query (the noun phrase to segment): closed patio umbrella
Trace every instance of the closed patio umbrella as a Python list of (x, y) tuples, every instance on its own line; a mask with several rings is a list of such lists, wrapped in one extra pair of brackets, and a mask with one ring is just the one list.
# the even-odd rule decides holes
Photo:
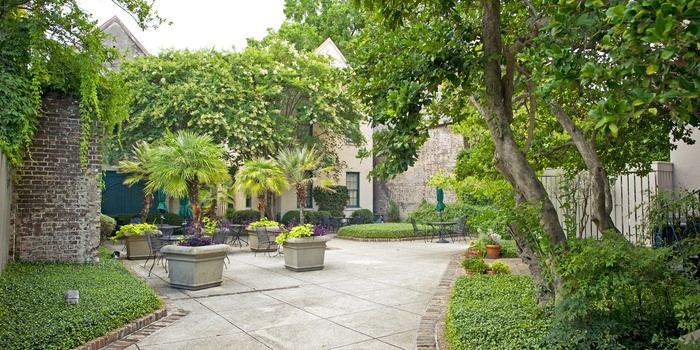
[[(437, 203), (436, 208), (439, 212), (440, 223), (441, 222), (443, 222), (443, 211), (446, 207), (443, 201), (444, 199), (444, 193), (442, 188), (437, 187), (436, 190)], [(436, 242), (441, 243), (445, 243), (449, 242), (444, 238), (444, 230), (441, 226), (440, 232), (441, 236), (439, 240)]]
[(188, 195), (184, 197), (179, 199), (180, 207), (178, 214), (186, 220), (189, 221), (189, 219), (192, 215), (193, 213), (192, 209), (189, 204), (189, 200)]
[(158, 191), (158, 203), (157, 210), (161, 213), (169, 212), (168, 211), (166, 203), (166, 193), (161, 190)]

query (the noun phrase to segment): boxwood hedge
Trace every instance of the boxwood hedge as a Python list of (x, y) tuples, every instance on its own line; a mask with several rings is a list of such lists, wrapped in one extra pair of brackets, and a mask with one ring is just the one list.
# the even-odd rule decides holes
[(546, 334), (551, 321), (538, 306), (533, 285), (529, 276), (519, 275), (464, 275), (456, 281), (448, 310), (446, 322), (446, 333), (451, 350), (502, 349), (542, 349), (540, 341)]
[[(152, 290), (142, 281), (137, 279), (115, 259), (111, 258), (107, 250), (101, 247), (99, 264), (32, 263), (22, 262), (9, 264), (0, 278), (0, 349), (71, 349), (141, 317), (161, 307), (163, 303)], [(79, 305), (67, 305), (64, 299), (67, 290), (79, 290)]]
[(414, 233), (412, 225), (409, 223), (379, 223), (377, 224), (365, 224), (345, 226), (339, 229), (337, 234), (340, 236), (356, 237), (361, 238), (384, 238), (395, 239), (400, 238), (413, 237)]

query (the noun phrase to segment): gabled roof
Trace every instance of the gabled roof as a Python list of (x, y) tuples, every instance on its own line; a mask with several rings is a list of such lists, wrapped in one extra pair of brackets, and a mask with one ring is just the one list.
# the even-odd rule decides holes
[[(115, 24), (120, 27), (120, 28), (127, 36), (133, 43), (136, 46), (140, 49), (142, 53), (146, 55), (151, 55), (148, 51), (133, 34), (119, 18), (115, 15), (98, 27), (104, 32), (107, 32), (113, 24)], [(123, 47), (119, 49), (124, 49)]]
[(342, 68), (347, 67), (347, 63), (345, 57), (338, 48), (329, 36), (314, 52), (316, 54), (325, 55), (329, 55), (334, 58), (336, 66)]

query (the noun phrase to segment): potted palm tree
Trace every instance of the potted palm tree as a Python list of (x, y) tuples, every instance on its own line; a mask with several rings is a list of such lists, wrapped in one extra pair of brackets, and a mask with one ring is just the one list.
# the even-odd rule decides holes
[(170, 282), (173, 287), (187, 289), (200, 289), (220, 285), (222, 280), (224, 258), (231, 247), (225, 244), (212, 244), (213, 242), (202, 237), (201, 214), (199, 191), (201, 185), (222, 183), (229, 177), (227, 164), (224, 159), (226, 152), (223, 146), (215, 144), (211, 136), (197, 134), (186, 131), (180, 131), (175, 134), (168, 131), (161, 144), (154, 148), (149, 162), (145, 166), (149, 174), (146, 187), (151, 190), (162, 188), (165, 193), (171, 196), (180, 198), (187, 194), (192, 208), (192, 229), (194, 237), (181, 245), (167, 245), (160, 250), (168, 261)]
[(145, 233), (149, 231), (157, 232), (157, 228), (155, 225), (144, 223), (139, 223), (135, 224), (129, 224), (121, 226), (120, 228), (111, 239), (117, 241), (123, 237), (124, 238), (127, 251), (127, 256), (129, 260), (144, 259), (149, 258), (150, 251)]

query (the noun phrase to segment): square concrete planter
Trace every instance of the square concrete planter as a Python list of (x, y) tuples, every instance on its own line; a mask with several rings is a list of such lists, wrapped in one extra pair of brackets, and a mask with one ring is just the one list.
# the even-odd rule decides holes
[(290, 270), (298, 272), (320, 270), (324, 268), (324, 264), (326, 244), (331, 238), (328, 236), (318, 236), (314, 237), (294, 238), (288, 238), (283, 245), (284, 249), (285, 267)]
[(175, 288), (194, 290), (204, 289), (221, 285), (223, 278), (223, 265), (226, 254), (231, 248), (225, 244), (218, 244), (216, 245), (194, 247), (170, 245), (162, 247), (161, 252), (167, 260), (169, 273), (170, 285)]
[(148, 245), (147, 238), (145, 234), (137, 235), (129, 235), (124, 235), (125, 243), (127, 251), (127, 258), (130, 260), (144, 259), (148, 258), (150, 254), (150, 250)]
[(271, 226), (267, 227), (268, 235), (273, 243), (269, 249), (263, 248), (258, 249), (258, 240), (255, 229), (248, 226), (246, 230), (249, 236), (249, 240), (248, 240), (251, 251), (258, 252), (274, 252), (278, 250), (278, 245), (274, 243), (276, 236), (280, 233), (280, 228), (277, 226)]

